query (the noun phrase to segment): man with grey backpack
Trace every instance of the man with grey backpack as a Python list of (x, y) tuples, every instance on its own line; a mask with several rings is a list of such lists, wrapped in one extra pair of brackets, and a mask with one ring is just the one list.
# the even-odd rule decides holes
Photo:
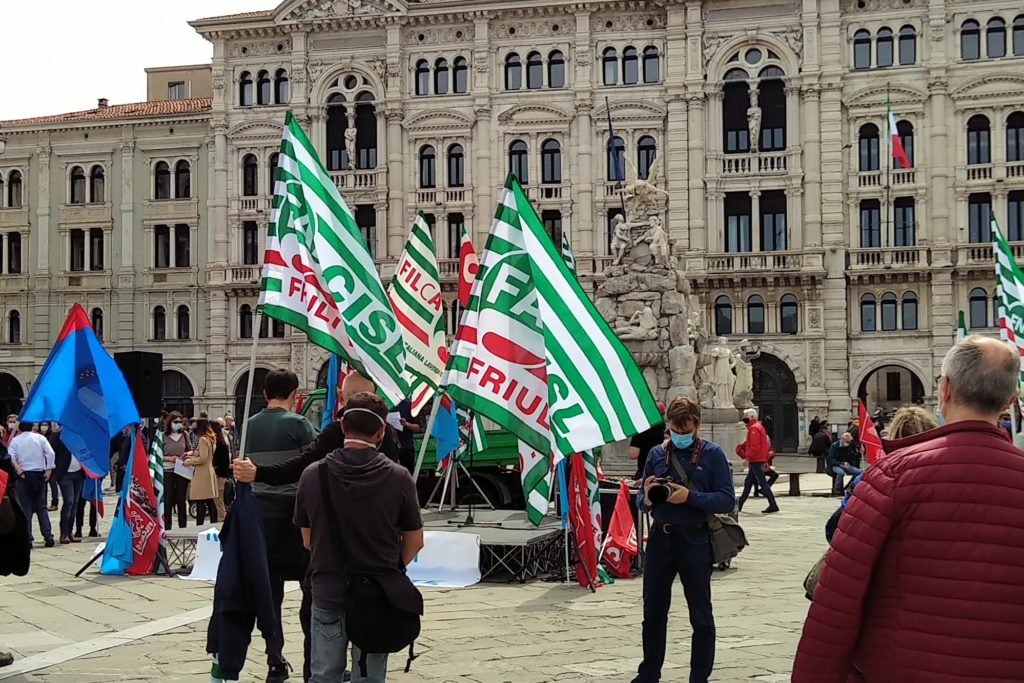
[(423, 598), (405, 574), (405, 568), (423, 547), (423, 528), (416, 488), (409, 471), (385, 457), (378, 450), (385, 433), (387, 409), (381, 397), (365, 391), (348, 397), (342, 419), (344, 446), (304, 470), (299, 482), (294, 519), (311, 554), (312, 612), (311, 683), (331, 683), (342, 680), (346, 665), (348, 645), (352, 643), (352, 682), (382, 683), (386, 680), (388, 653), (410, 648), (409, 663), (423, 610)]

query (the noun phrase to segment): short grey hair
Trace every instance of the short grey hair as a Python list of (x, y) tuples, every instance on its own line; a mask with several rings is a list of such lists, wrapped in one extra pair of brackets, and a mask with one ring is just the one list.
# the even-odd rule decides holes
[(976, 335), (971, 335), (951, 348), (942, 362), (942, 373), (959, 403), (980, 412), (996, 414), (1004, 410), (1018, 391), (1021, 368), (1019, 353), (1006, 343)]
[(743, 416), (746, 418), (754, 419), (754, 420), (758, 419), (758, 411), (754, 408), (748, 408), (743, 411)]

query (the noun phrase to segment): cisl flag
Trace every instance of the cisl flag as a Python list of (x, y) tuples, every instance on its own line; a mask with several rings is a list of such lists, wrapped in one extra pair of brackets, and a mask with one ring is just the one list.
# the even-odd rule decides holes
[(632, 578), (630, 567), (632, 559), (638, 552), (637, 535), (630, 504), (630, 492), (626, 483), (622, 480), (608, 531), (608, 538), (604, 554), (604, 563), (607, 567), (608, 573), (617, 578)]

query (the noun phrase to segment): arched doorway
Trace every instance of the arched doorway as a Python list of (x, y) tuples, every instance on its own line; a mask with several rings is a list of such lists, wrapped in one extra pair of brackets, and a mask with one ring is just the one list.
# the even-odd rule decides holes
[[(267, 404), (264, 394), (264, 380), (269, 371), (258, 367), (255, 371), (251, 399), (250, 410), (246, 418), (262, 410)], [(235, 392), (235, 410), (234, 415), (241, 416), (245, 414), (245, 394), (248, 381), (248, 371), (241, 376), (236, 385)]]
[(163, 397), (164, 409), (169, 412), (176, 411), (187, 417), (192, 417), (194, 413), (194, 405), (193, 401), (194, 389), (190, 381), (183, 373), (173, 370), (165, 370), (162, 374)]
[(766, 353), (761, 353), (759, 357), (753, 360), (753, 401), (758, 410), (760, 418), (772, 441), (773, 446), (777, 453), (797, 453), (799, 446), (799, 422), (797, 402), (797, 382), (790, 368), (781, 359)]
[(857, 396), (865, 405), (870, 415), (879, 407), (888, 418), (901, 406), (910, 404), (923, 405), (925, 397), (924, 385), (916, 373), (902, 366), (896, 365), (884, 365), (874, 370), (866, 376), (858, 388)]
[(0, 372), (0, 420), (11, 414), (19, 414), (21, 410), (24, 400), (24, 393), (20, 382), (13, 376), (7, 373)]

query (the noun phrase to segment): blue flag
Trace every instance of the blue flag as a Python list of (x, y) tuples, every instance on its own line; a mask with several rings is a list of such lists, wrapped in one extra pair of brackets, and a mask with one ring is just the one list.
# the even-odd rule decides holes
[[(101, 562), (101, 573), (108, 575), (124, 575), (126, 569), (134, 563), (133, 534), (127, 513), (128, 497), (132, 482), (134, 458), (130, 458), (124, 481), (120, 492), (114, 519), (112, 520)], [(135, 431), (132, 435), (126, 438), (135, 438)]]
[(321, 423), (321, 430), (325, 429), (334, 421), (334, 417), (337, 410), (338, 387), (340, 370), (340, 357), (336, 354), (331, 354), (329, 361), (326, 385), (325, 390), (325, 403)]
[(566, 528), (569, 512), (569, 504), (567, 474), (567, 458), (563, 458), (557, 465), (558, 470), (559, 492), (560, 513), (562, 528)]
[(121, 371), (94, 334), (85, 311), (75, 303), (40, 373), (34, 382), (19, 419), (28, 422), (55, 421), (62, 425), (61, 440), (88, 471), (99, 477), (109, 472), (110, 440), (127, 425), (140, 423), (140, 418), (130, 391)]
[(448, 457), (457, 450), (460, 444), (459, 430), (455, 404), (450, 397), (444, 395), (437, 398), (441, 403), (435, 418), (432, 430), (432, 436), (436, 439), (437, 457), (437, 464), (439, 468), (445, 466)]

